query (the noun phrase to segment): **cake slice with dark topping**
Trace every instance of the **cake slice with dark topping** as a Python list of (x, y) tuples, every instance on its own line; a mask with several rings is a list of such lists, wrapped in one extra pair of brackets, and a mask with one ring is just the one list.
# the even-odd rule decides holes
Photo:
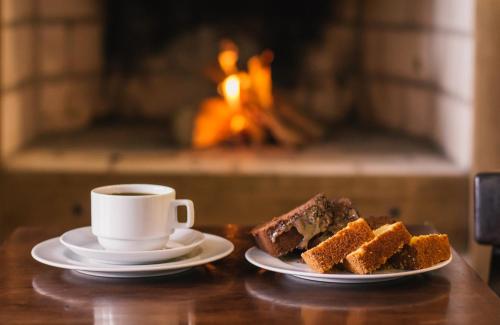
[(323, 234), (328, 234), (328, 237), (345, 227), (349, 222), (358, 219), (358, 212), (352, 207), (352, 203), (348, 199), (330, 200), (321, 192), (302, 205), (288, 212), (252, 229), (251, 233), (255, 239), (258, 246), (271, 255), (276, 257), (284, 255), (296, 249), (303, 250), (307, 249), (308, 245), (312, 238), (318, 238)]

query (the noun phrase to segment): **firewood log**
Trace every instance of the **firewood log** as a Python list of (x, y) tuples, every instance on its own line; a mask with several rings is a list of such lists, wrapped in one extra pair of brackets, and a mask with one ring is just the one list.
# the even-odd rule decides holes
[(300, 113), (291, 106), (281, 101), (275, 106), (282, 117), (297, 128), (301, 130), (307, 137), (313, 140), (317, 140), (321, 139), (324, 135), (324, 128), (320, 124)]
[(290, 147), (296, 147), (301, 145), (306, 142), (306, 138), (298, 131), (288, 125), (272, 110), (263, 110), (257, 107), (253, 106), (249, 111), (254, 118), (264, 127), (268, 130), (276, 140), (276, 141), (285, 146)]

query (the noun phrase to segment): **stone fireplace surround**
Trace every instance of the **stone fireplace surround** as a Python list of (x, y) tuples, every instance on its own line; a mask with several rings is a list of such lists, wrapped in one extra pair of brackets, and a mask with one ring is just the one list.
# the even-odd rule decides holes
[[(385, 148), (373, 156), (374, 164), (381, 160), (396, 162), (382, 168), (389, 172), (400, 162), (421, 166), (415, 171), (460, 172), (470, 165), (472, 144), (474, 25), (474, 0), (431, 0), (419, 1), (403, 0), (341, 1), (340, 19), (326, 27), (319, 43), (310, 54), (309, 74), (315, 73), (318, 87), (327, 89), (310, 89), (305, 99), (312, 110), (341, 107), (347, 98), (354, 96), (362, 116), (371, 123), (390, 131), (388, 136), (375, 138), (375, 148)], [(42, 147), (26, 153), (25, 146), (42, 135), (55, 134), (54, 138), (60, 138), (63, 130), (79, 132), (86, 129), (94, 117), (106, 111), (109, 102), (103, 89), (102, 71), (103, 65), (102, 49), (103, 27), (102, 2), (97, 0), (2, 0), (1, 69), (2, 156), (12, 163), (12, 167), (28, 166), (22, 155), (43, 157)], [(360, 74), (356, 86), (339, 92), (332, 84), (335, 71), (355, 49), (356, 43), (353, 39), (359, 28)], [(171, 99), (185, 96), (178, 91), (172, 91), (173, 96), (164, 91), (165, 82), (159, 82), (160, 90), (152, 90), (139, 100), (132, 89), (123, 96), (125, 100), (142, 101), (152, 118), (160, 114), (162, 108), (177, 102)], [(340, 135), (341, 147), (349, 147), (361, 154), (372, 146)], [(76, 148), (75, 153), (65, 150), (65, 156), (87, 155), (91, 161), (100, 159), (85, 148)], [(158, 98), (165, 105), (148, 105), (147, 97), (166, 93)], [(394, 143), (394, 135), (415, 137), (421, 140)], [(372, 165), (364, 162), (354, 171), (365, 170)], [(350, 163), (350, 154), (339, 152), (335, 157), (342, 156)], [(311, 151), (322, 151), (322, 146), (317, 147)], [(185, 71), (180, 71), (179, 77), (186, 75)], [(155, 87), (148, 83), (148, 89)], [(63, 147), (72, 146), (67, 142)], [(422, 145), (427, 142), (433, 146)]]

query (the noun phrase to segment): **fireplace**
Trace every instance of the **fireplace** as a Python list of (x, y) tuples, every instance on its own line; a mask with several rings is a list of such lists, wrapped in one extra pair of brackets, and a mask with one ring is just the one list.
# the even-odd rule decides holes
[[(177, 170), (274, 172), (279, 162), (288, 162), (292, 172), (316, 173), (323, 170), (332, 173), (369, 172), (461, 173), (470, 165), (473, 109), (473, 1), (463, 1), (447, 6), (448, 1), (319, 1), (314, 5), (287, 6), (259, 1), (236, 8), (228, 0), (201, 4), (196, 2), (64, 0), (15, 1), (2, 1), (2, 154), (8, 168), (53, 168), (141, 168), (140, 157)], [(236, 46), (239, 60), (235, 66), (241, 72), (247, 71), (247, 60), (268, 54), (268, 72), (272, 74), (272, 98), (279, 131), (268, 125), (250, 137), (241, 132), (205, 149), (193, 148), (196, 119), (206, 99), (224, 100), (214, 81), (222, 69), (217, 63), (222, 44)], [(283, 141), (279, 132), (286, 138), (300, 135), (300, 141)], [(293, 119), (284, 118), (280, 107), (285, 107)], [(216, 163), (223, 156), (228, 163)]]

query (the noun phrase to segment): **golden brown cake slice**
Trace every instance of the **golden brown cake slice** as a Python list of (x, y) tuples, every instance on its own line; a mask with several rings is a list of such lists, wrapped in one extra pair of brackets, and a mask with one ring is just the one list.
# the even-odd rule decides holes
[(328, 271), (336, 264), (340, 263), (346, 256), (348, 254), (359, 247), (365, 242), (374, 238), (373, 232), (368, 224), (365, 220), (361, 218), (349, 223), (342, 229), (335, 234), (318, 245), (304, 252), (301, 255), (304, 260), (314, 271), (323, 273)]
[(397, 222), (393, 224), (388, 224), (374, 230), (375, 238), (365, 243), (360, 247), (346, 256), (344, 260), (344, 265), (346, 269), (354, 273), (361, 274), (367, 274), (373, 272), (385, 263), (390, 257), (396, 253), (406, 244), (411, 240), (411, 235), (402, 222)]
[(389, 262), (393, 267), (403, 269), (411, 270), (427, 268), (441, 262), (449, 259), (451, 255), (451, 250), (447, 234), (431, 234), (412, 237), (408, 245), (405, 245), (402, 250), (391, 258)]

